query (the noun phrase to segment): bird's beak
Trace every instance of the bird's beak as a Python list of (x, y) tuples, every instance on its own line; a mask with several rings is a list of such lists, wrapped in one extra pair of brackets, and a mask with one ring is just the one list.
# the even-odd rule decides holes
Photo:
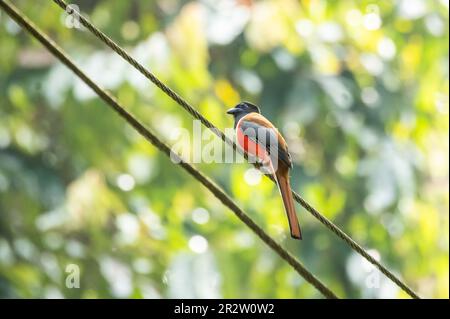
[(234, 114), (238, 112), (239, 110), (236, 108), (232, 108), (226, 111), (228, 112), (225, 113), (230, 114)]

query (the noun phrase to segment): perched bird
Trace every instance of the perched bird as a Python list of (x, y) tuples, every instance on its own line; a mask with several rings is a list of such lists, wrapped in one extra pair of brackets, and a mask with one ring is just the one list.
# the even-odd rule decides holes
[(248, 102), (242, 102), (230, 109), (226, 113), (233, 115), (235, 120), (234, 127), (236, 131), (237, 142), (247, 154), (257, 158), (263, 165), (269, 174), (273, 175), (280, 191), (289, 223), (291, 236), (296, 239), (302, 239), (301, 232), (296, 213), (289, 180), (289, 171), (292, 167), (291, 157), (285, 140), (271, 122), (261, 115), (259, 107)]

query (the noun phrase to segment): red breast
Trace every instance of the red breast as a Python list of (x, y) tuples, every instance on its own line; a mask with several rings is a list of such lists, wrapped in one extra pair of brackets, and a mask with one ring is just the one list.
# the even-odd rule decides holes
[(246, 119), (250, 114), (249, 114), (240, 119), (236, 126), (236, 130), (237, 140), (238, 144), (243, 148), (245, 152), (251, 155), (256, 157), (263, 162), (270, 160), (270, 157), (267, 152), (265, 147), (261, 145), (256, 143), (250, 139), (249, 140), (248, 136), (244, 135), (243, 131), (241, 127), (242, 120)]

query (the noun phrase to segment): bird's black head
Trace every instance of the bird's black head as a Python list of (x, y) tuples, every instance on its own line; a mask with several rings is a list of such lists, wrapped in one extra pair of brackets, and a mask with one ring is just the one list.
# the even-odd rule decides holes
[(228, 110), (227, 113), (233, 115), (235, 119), (240, 118), (245, 115), (253, 112), (260, 113), (260, 111), (259, 107), (251, 103), (247, 102), (242, 102), (238, 104), (235, 107)]

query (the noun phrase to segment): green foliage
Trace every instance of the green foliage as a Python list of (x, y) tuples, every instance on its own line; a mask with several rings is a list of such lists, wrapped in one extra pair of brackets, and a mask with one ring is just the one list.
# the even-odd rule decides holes
[[(286, 137), (295, 163), (292, 175), (293, 188), (394, 271), (424, 297), (449, 298), (448, 258), (449, 240), (448, 127), (448, 1), (440, 1), (278, 1), (80, 1), (76, 2), (92, 21), (192, 104), (220, 129), (232, 127), (232, 121), (224, 111), (242, 99), (256, 102)], [(118, 297), (145, 298), (172, 297), (311, 298), (322, 297), (201, 186), (129, 128), (119, 117), (25, 32), (0, 11), (0, 265), (0, 297), (50, 297), (91, 298)], [(279, 193), (269, 180), (255, 178), (248, 164), (199, 163), (200, 168), (223, 187), (263, 227), (342, 297), (402, 298), (407, 296), (298, 205), (297, 209), (305, 235), (302, 243), (290, 239)], [(67, 16), (51, 1), (19, 1), (14, 3), (62, 46), (93, 79), (110, 91), (139, 118), (172, 145), (174, 127), (193, 131), (192, 117), (85, 30), (66, 28)], [(80, 266), (80, 289), (66, 287), (67, 267), (70, 263)]]

